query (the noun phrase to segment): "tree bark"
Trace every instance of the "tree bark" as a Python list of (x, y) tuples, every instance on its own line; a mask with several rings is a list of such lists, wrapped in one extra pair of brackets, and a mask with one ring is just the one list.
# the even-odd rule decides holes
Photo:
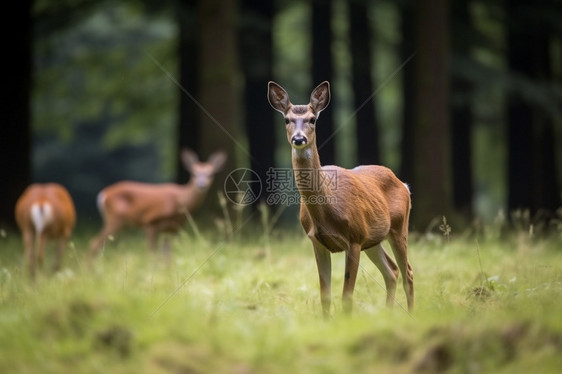
[[(415, 78), (415, 58), (411, 62), (405, 65), (402, 71), (402, 130), (401, 155), (400, 178), (409, 184), (413, 181), (414, 147), (414, 128), (415, 108), (414, 104)], [(403, 1), (400, 9), (401, 17), (401, 22), (400, 26), (402, 37), (400, 48), (401, 63), (405, 61), (416, 51), (415, 32), (414, 28), (415, 22), (413, 5), (411, 1)]]
[[(472, 202), (473, 198), (472, 143), (472, 133), (473, 113), (471, 103), (472, 84), (457, 74), (453, 74), (452, 81), (451, 120), (452, 159), (454, 165), (452, 169), (453, 185), (453, 197), (454, 207), (457, 213), (466, 220), (471, 220), (473, 216)], [(467, 0), (453, 2), (452, 7), (455, 23), (452, 28), (453, 44), (453, 53), (463, 58), (469, 57), (471, 47), (467, 36), (471, 27), (471, 22), (469, 12), (469, 5)]]
[(249, 153), (240, 141), (238, 127), (239, 123), (238, 102), (239, 95), (236, 83), (237, 69), (237, 53), (236, 32), (237, 4), (236, 0), (200, 0), (198, 4), (199, 34), (200, 102), (202, 107), (199, 113), (201, 122), (199, 142), (200, 146), (200, 156), (204, 161), (215, 151), (222, 150), (227, 153), (228, 159), (223, 169), (216, 177), (203, 209), (217, 206), (217, 192), (222, 193), (225, 179), (228, 174), (236, 168), (236, 156), (238, 152), (244, 155)]
[[(272, 65), (273, 61), (272, 38), (273, 4), (268, 1), (254, 0), (242, 0), (243, 10), (240, 33), (241, 63), (245, 81), (244, 104), (244, 122), (251, 156), (250, 161), (250, 168), (257, 173), (262, 183), (260, 199), (266, 200), (268, 196), (268, 190), (266, 185), (268, 168), (275, 166), (275, 143), (274, 114), (267, 102), (265, 91), (267, 82), (272, 79), (273, 75)], [(254, 196), (260, 195), (259, 184), (252, 183)]]
[(415, 89), (414, 148), (414, 172), (412, 186), (413, 201), (412, 222), (415, 229), (424, 230), (434, 219), (449, 215), (451, 211), (450, 148), (449, 103), (449, 57), (448, 38), (449, 34), (448, 19), (449, 9), (447, 0), (425, 0), (416, 2), (416, 29), (418, 52), (414, 60), (416, 85)]
[[(350, 38), (352, 62), (352, 85), (354, 97), (354, 108), (358, 108), (362, 106), (365, 100), (369, 98), (374, 91), (373, 86), (371, 70), (372, 65), (371, 50), (371, 42), (369, 25), (368, 20), (368, 9), (366, 0), (355, 0), (349, 2), (349, 12)], [(359, 164), (380, 164), (380, 149), (378, 131), (378, 125), (376, 115), (376, 103), (374, 100), (368, 102), (356, 115), (356, 128), (358, 151), (358, 158)]]
[[(312, 67), (313, 87), (326, 80), (332, 82), (333, 72), (333, 66), (331, 49), (333, 40), (331, 24), (332, 14), (332, 0), (312, 0)], [(322, 120), (316, 130), (316, 134), (319, 154), (323, 165), (331, 164), (335, 163), (334, 121), (333, 116), (333, 110), (329, 107), (322, 112)]]
[(4, 93), (0, 106), (3, 117), (2, 131), (0, 137), (0, 168), (2, 175), (0, 179), (0, 228), (15, 227), (14, 214), (15, 204), (18, 198), (31, 180), (31, 133), (30, 94), (32, 74), (32, 43), (31, 0), (22, 0), (11, 4), (9, 15), (11, 22), (3, 22), (4, 47), (6, 54), (3, 60), (5, 72), (2, 89)]
[(179, 61), (179, 81), (180, 85), (178, 93), (180, 97), (179, 104), (179, 119), (177, 133), (178, 134), (177, 141), (178, 150), (176, 160), (177, 164), (176, 173), (176, 179), (178, 183), (186, 183), (189, 178), (180, 159), (181, 150), (184, 148), (190, 148), (198, 154), (202, 151), (199, 143), (200, 131), (200, 110), (190, 95), (197, 99), (199, 90), (198, 83), (199, 72), (198, 35), (198, 24), (195, 14), (197, 4), (195, 0), (178, 0), (176, 13), (179, 30), (178, 55)]
[[(529, 209), (532, 215), (544, 210), (551, 216), (560, 206), (560, 187), (556, 172), (554, 124), (551, 116), (523, 97), (522, 92), (512, 89), (508, 97), (508, 119), (507, 134), (509, 142), (508, 151), (508, 210)], [(508, 4), (508, 64), (514, 76), (539, 82), (549, 82), (552, 70), (549, 52), (549, 31), (545, 25), (532, 15), (533, 3), (526, 0), (510, 0)]]

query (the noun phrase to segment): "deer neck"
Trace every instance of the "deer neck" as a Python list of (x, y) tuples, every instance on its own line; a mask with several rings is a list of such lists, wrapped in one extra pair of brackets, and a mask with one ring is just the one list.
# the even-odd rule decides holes
[(198, 208), (200, 206), (208, 192), (208, 188), (201, 189), (196, 185), (194, 180), (190, 180), (187, 184), (182, 185), (182, 192), (180, 200), (181, 204), (187, 211), (191, 211)]
[(308, 147), (301, 149), (292, 148), (292, 160), (296, 184), (300, 194), (304, 198), (305, 204), (310, 196), (324, 196), (330, 194), (323, 182), (324, 180), (324, 173), (322, 169), (317, 148), (315, 142)]

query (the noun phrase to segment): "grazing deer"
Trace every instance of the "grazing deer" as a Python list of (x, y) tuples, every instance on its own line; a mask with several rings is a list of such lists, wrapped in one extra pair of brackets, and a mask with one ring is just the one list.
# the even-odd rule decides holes
[[(359, 166), (350, 170), (335, 166), (321, 166), (316, 143), (315, 125), (320, 113), (330, 103), (330, 87), (327, 81), (317, 86), (312, 93), (308, 105), (292, 105), (286, 91), (273, 81), (268, 83), (268, 99), (272, 107), (283, 114), (286, 124), (287, 138), (292, 147), (292, 161), (296, 183), (301, 196), (300, 219), (303, 228), (313, 245), (319, 274), (322, 308), (325, 316), (329, 315), (331, 300), (331, 253), (344, 251), (346, 255), (343, 294), (343, 307), (346, 312), (352, 312), (352, 297), (359, 265), (360, 254), (363, 250), (381, 272), (385, 282), (387, 294), (386, 302), (388, 306), (393, 306), (399, 269), (401, 271), (409, 310), (413, 309), (414, 301), (413, 272), (407, 258), (408, 221), (411, 206), (409, 189), (388, 168), (373, 165)], [(396, 258), (396, 262), (388, 255), (381, 244), (384, 239), (388, 239)]]
[(213, 181), (215, 174), (223, 167), (227, 155), (223, 152), (217, 152), (210, 156), (208, 162), (200, 162), (196, 154), (190, 150), (184, 149), (180, 155), (184, 166), (191, 175), (190, 181), (185, 186), (172, 183), (152, 184), (129, 181), (118, 182), (105, 188), (98, 194), (97, 203), (104, 222), (102, 230), (90, 243), (91, 255), (95, 255), (100, 249), (108, 236), (113, 235), (125, 226), (135, 226), (144, 228), (147, 236), (149, 250), (153, 253), (157, 240), (158, 234), (162, 232), (174, 233), (182, 227), (186, 219), (186, 215), (191, 213), (201, 205)]
[(65, 245), (71, 234), (76, 222), (76, 215), (74, 203), (69, 193), (62, 185), (53, 183), (33, 184), (27, 187), (16, 203), (15, 212), (15, 219), (21, 231), (25, 249), (25, 257), (28, 264), (31, 277), (35, 276), (36, 261), (41, 269), (44, 261), (44, 251), (47, 240), (58, 240), (58, 247), (54, 270), (59, 270)]

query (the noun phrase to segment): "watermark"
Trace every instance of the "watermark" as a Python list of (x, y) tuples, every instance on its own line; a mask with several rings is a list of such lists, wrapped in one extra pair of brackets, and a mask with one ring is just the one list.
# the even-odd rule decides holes
[[(337, 187), (337, 170), (300, 169), (296, 170), (289, 168), (276, 168), (270, 167), (266, 173), (265, 190), (267, 194), (266, 203), (270, 205), (294, 205), (303, 203), (310, 204), (335, 204), (336, 196), (320, 193), (327, 190), (335, 191)], [(240, 168), (231, 172), (225, 180), (224, 187), (225, 196), (233, 203), (242, 206), (253, 204), (260, 198), (263, 188), (262, 180), (255, 171), (245, 168)]]
[(262, 183), (258, 174), (250, 169), (244, 168), (240, 168), (232, 171), (225, 180), (224, 187), (224, 191), (227, 198), (233, 203), (239, 205), (248, 205), (252, 204), (258, 200), (261, 194), (262, 188)]

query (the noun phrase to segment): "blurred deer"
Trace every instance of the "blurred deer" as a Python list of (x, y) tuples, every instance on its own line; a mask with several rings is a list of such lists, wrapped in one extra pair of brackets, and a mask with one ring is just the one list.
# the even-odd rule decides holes
[(65, 246), (75, 226), (76, 220), (75, 206), (69, 193), (62, 185), (54, 183), (46, 184), (33, 184), (27, 187), (16, 203), (15, 212), (15, 219), (21, 231), (25, 249), (25, 257), (28, 264), (31, 277), (35, 276), (36, 262), (41, 269), (43, 267), (45, 246), (48, 240), (58, 240), (58, 247), (54, 270), (59, 270)]
[[(316, 143), (315, 126), (320, 113), (330, 103), (330, 87), (328, 82), (323, 82), (314, 89), (307, 105), (292, 105), (286, 91), (276, 83), (268, 82), (268, 99), (272, 107), (284, 116), (288, 141), (292, 148), (292, 161), (296, 183), (301, 196), (300, 221), (313, 246), (319, 274), (322, 308), (325, 316), (329, 315), (331, 300), (331, 253), (344, 251), (346, 255), (343, 294), (344, 311), (352, 311), (352, 298), (359, 265), (360, 253), (364, 251), (381, 272), (385, 281), (387, 296), (386, 301), (388, 306), (393, 305), (399, 269), (402, 274), (408, 307), (411, 311), (414, 305), (413, 272), (407, 257), (408, 220), (411, 206), (409, 189), (388, 168), (373, 165), (359, 166), (350, 170), (335, 166), (321, 166)], [(388, 255), (381, 244), (384, 239), (389, 240), (398, 264)]]
[(158, 235), (163, 232), (174, 233), (180, 229), (185, 222), (187, 214), (191, 214), (200, 206), (207, 194), (216, 173), (221, 170), (226, 160), (226, 155), (223, 151), (212, 154), (207, 162), (201, 162), (193, 151), (184, 149), (180, 155), (184, 166), (191, 175), (189, 182), (184, 185), (171, 183), (157, 184), (152, 184), (129, 181), (118, 182), (105, 188), (98, 194), (97, 201), (98, 207), (104, 223), (101, 232), (91, 240), (90, 247), (91, 255), (95, 255), (101, 248), (105, 240), (126, 226), (142, 227), (146, 233), (150, 252), (154, 251)]

